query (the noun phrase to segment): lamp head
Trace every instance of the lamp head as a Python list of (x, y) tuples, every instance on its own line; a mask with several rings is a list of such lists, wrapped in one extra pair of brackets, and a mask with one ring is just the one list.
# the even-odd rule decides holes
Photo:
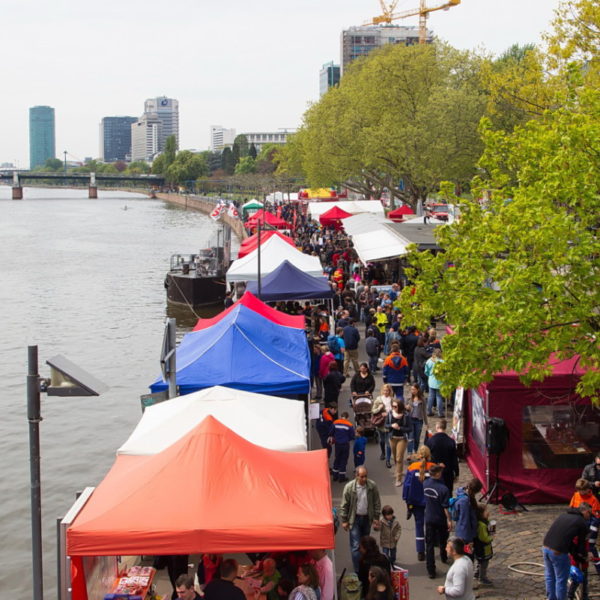
[(109, 389), (106, 385), (84, 370), (73, 363), (62, 355), (57, 355), (45, 361), (51, 367), (51, 375), (49, 384), (46, 387), (45, 392), (50, 396), (97, 396)]

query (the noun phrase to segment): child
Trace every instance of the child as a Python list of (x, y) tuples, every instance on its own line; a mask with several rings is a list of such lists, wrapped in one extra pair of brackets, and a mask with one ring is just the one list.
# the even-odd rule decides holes
[(393, 508), (386, 504), (382, 509), (382, 513), (383, 519), (381, 520), (380, 531), (380, 546), (383, 553), (389, 560), (392, 566), (394, 565), (396, 558), (396, 547), (401, 534), (401, 526), (395, 517)]
[(354, 442), (353, 448), (354, 458), (354, 464), (355, 468), (361, 466), (365, 463), (366, 455), (366, 446), (367, 440), (364, 436), (364, 429), (362, 426), (358, 426), (355, 431), (356, 436)]
[(493, 537), (490, 531), (489, 520), (489, 511), (487, 505), (477, 504), (477, 534), (474, 540), (474, 555), (477, 562), (477, 567), (475, 571), (474, 577), (479, 580), (481, 584), (488, 585), (492, 585), (492, 581), (487, 578), (487, 569), (489, 562), (493, 554), (492, 545)]

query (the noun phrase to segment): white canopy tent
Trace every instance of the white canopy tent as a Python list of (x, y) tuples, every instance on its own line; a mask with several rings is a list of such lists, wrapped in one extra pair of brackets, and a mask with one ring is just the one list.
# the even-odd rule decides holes
[(324, 213), (336, 206), (350, 214), (369, 213), (384, 215), (384, 210), (383, 206), (379, 200), (368, 200), (366, 201), (337, 201), (333, 202), (329, 201), (311, 202), (308, 205), (308, 211), (311, 218), (317, 220)]
[[(312, 276), (319, 277), (323, 276), (323, 270), (319, 257), (304, 254), (277, 236), (272, 236), (260, 246), (261, 258), (261, 276), (265, 276), (273, 271), (286, 260), (299, 269)], [(226, 277), (227, 282), (254, 281), (258, 279), (258, 255), (259, 247), (247, 255), (234, 261), (227, 272)]]
[(273, 203), (276, 202), (292, 201), (296, 201), (300, 198), (298, 192), (292, 192), (290, 193), (286, 192), (276, 191), (271, 193), (266, 196), (266, 200)]
[(384, 226), (379, 229), (357, 234), (352, 236), (352, 241), (355, 249), (359, 257), (363, 263), (400, 256), (406, 254), (406, 249), (409, 244)]
[(148, 455), (160, 452), (177, 441), (202, 422), (206, 416), (211, 415), (236, 433), (252, 443), (270, 449), (292, 452), (306, 451), (307, 447), (305, 410), (303, 401), (294, 400), (237, 390), (220, 386), (216, 386), (182, 396), (148, 407), (127, 441), (118, 449), (117, 454), (138, 455)]
[(371, 213), (360, 213), (344, 219), (342, 221), (342, 226), (347, 234), (353, 236), (358, 234), (381, 229), (384, 223), (389, 222), (384, 216)]

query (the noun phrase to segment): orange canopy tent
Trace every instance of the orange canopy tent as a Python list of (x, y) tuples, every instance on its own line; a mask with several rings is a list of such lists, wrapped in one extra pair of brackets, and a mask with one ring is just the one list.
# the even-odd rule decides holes
[[(248, 254), (257, 248), (258, 244), (258, 234), (254, 234), (243, 241), (240, 246), (238, 254), (238, 258), (241, 258)], [(279, 237), (292, 246), (295, 247), (295, 243), (293, 239), (283, 234), (276, 230), (261, 231), (261, 245), (271, 237), (275, 235)]]
[(323, 226), (333, 226), (337, 229), (341, 229), (341, 220), (348, 217), (353, 215), (342, 209), (337, 206), (333, 206), (331, 209), (321, 214), (319, 218), (320, 222)]
[(231, 431), (212, 416), (208, 416), (192, 431), (159, 454), (144, 456), (119, 455), (111, 469), (67, 530), (67, 556), (164, 555), (202, 553), (236, 553), (246, 551), (287, 551), (301, 549), (334, 548), (332, 502), (326, 450), (294, 453), (269, 450), (251, 443)]
[(290, 224), (274, 214), (263, 209), (260, 209), (250, 218), (246, 221), (245, 226), (250, 228), (255, 227), (260, 223), (262, 225), (266, 224), (276, 228), (285, 229), (290, 228)]
[(290, 315), (277, 310), (267, 305), (250, 292), (246, 291), (239, 300), (231, 306), (212, 318), (200, 318), (193, 329), (195, 331), (208, 328), (218, 322), (235, 308), (239, 304), (243, 305), (273, 322), (277, 324), (298, 329), (305, 329), (305, 319), (303, 315)]

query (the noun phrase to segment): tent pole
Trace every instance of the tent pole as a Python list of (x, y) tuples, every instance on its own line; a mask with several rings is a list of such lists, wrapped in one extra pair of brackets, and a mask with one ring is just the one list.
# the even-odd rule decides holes
[(259, 219), (257, 224), (258, 226), (258, 237), (257, 258), (257, 262), (258, 274), (257, 287), (259, 301), (261, 298), (261, 224)]

